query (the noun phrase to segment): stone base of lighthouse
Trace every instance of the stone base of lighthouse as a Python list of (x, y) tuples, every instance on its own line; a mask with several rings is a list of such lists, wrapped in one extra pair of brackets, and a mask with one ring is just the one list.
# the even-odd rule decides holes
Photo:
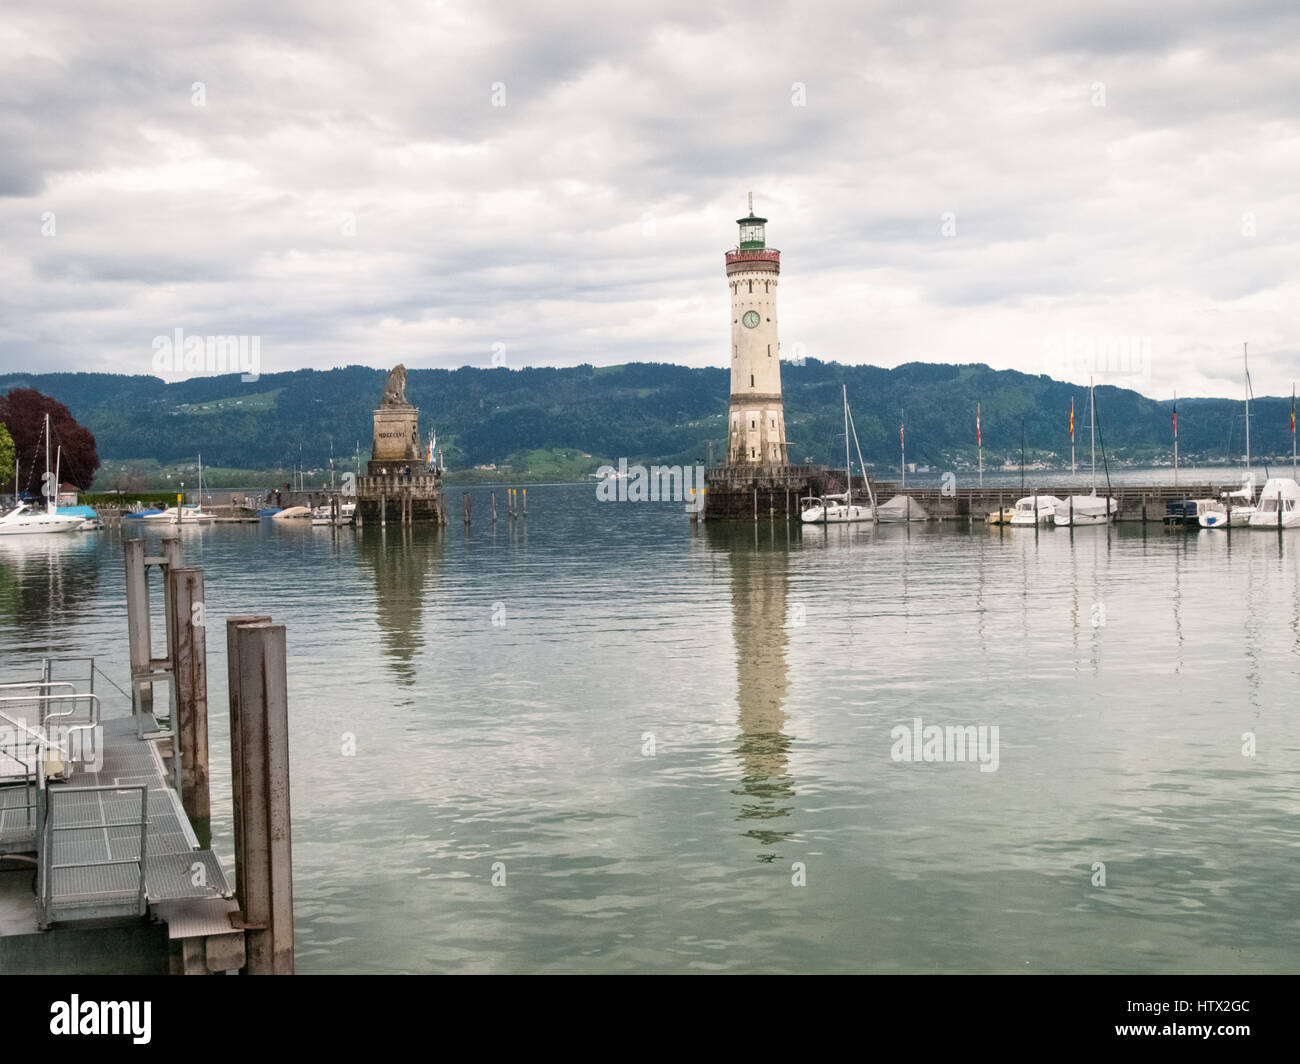
[(830, 470), (824, 466), (793, 466), (787, 465), (729, 464), (710, 468), (706, 473), (706, 498), (701, 516), (706, 520), (799, 519), (801, 498), (844, 491), (844, 473)]

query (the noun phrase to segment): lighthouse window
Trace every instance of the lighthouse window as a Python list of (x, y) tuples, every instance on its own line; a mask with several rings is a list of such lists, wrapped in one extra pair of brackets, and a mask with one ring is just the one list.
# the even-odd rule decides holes
[(749, 286), (749, 292), (752, 293), (753, 289), (753, 281), (751, 280), (748, 282)]
[(755, 386), (754, 377), (753, 373), (752, 375), (751, 373), (751, 388)]
[(755, 429), (756, 427), (756, 421), (755, 419), (751, 419), (751, 429)]
[(770, 358), (771, 355), (771, 346), (769, 343), (767, 346), (767, 353)]
[(765, 292), (771, 291), (770, 290), (769, 286), (770, 282), (765, 282)]

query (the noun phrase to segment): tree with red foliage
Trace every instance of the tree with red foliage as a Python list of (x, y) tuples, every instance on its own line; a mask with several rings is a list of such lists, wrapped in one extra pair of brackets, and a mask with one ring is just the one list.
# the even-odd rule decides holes
[[(51, 464), (57, 447), (62, 447), (59, 469), (60, 480), (71, 483), (84, 490), (89, 488), (100, 463), (93, 434), (77, 422), (65, 405), (33, 389), (17, 388), (0, 397), (0, 423), (6, 425), (13, 440), (19, 463), (19, 491), (40, 493), (44, 468), (44, 418), (49, 413), (51, 425)], [(12, 481), (12, 470), (0, 471), (0, 477), (5, 483)]]

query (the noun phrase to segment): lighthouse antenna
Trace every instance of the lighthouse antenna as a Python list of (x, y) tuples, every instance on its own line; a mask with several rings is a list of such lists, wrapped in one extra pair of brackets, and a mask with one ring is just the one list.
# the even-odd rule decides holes
[(748, 199), (749, 215), (753, 217), (753, 207), (752, 190), (748, 194)]

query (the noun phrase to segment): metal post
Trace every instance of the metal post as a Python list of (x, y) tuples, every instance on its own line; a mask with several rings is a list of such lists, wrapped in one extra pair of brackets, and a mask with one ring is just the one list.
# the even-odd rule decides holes
[(495, 492), (491, 492), (492, 518), (493, 523), (495, 524), (497, 520), (497, 512)]
[(125, 540), (124, 545), (127, 603), (129, 658), (133, 687), (139, 688), (140, 696), (139, 712), (149, 714), (153, 711), (152, 682), (134, 683), (139, 677), (149, 675), (152, 665), (148, 592), (145, 559), (145, 542), (143, 538)]
[(758, 490), (756, 486), (753, 490), (753, 518), (756, 523), (758, 520)]
[(381, 491), (380, 498), (380, 524), (381, 528), (386, 528), (386, 494)]
[(240, 761), (239, 788), (233, 799), (241, 810), (238, 823), (243, 845), (241, 854), (237, 836), (237, 891), (246, 937), (246, 974), (294, 974), (286, 645), (284, 625), (260, 621), (229, 626), (233, 635), (232, 672), (239, 680), (231, 690), (232, 726), (232, 754)]
[(472, 507), (470, 493), (466, 490), (463, 494), (464, 520), (465, 525), (468, 526), (471, 524), (471, 519)]
[(169, 569), (167, 588), (172, 628), (169, 641), (174, 648), (173, 678), (176, 706), (176, 717), (173, 730), (179, 760), (182, 804), (194, 828), (201, 847), (210, 846), (210, 801), (208, 717), (206, 677), (205, 589), (202, 569), (192, 567)]
[(526, 518), (527, 514), (527, 488), (522, 488), (522, 516)]
[(242, 740), (243, 730), (238, 694), (240, 679), (236, 632), (241, 625), (270, 624), (272, 619), (267, 615), (228, 616), (226, 623), (231, 750), (231, 774), (234, 847), (236, 856), (235, 876), (237, 897), (242, 898), (248, 896), (245, 886), (247, 846), (243, 826), (243, 805), (239, 798), (243, 792), (244, 761)]

